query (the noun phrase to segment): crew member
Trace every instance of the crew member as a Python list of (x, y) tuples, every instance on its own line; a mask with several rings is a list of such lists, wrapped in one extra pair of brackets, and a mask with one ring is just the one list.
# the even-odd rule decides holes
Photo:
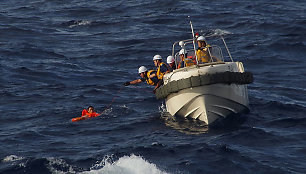
[(220, 62), (221, 60), (215, 57), (212, 57), (210, 54), (209, 50), (208, 50), (210, 46), (210, 45), (207, 44), (204, 37), (203, 36), (199, 36), (197, 39), (198, 46), (199, 46), (196, 52), (198, 61), (199, 63), (203, 63), (214, 62), (212, 61), (216, 62)]
[(167, 57), (167, 63), (170, 69), (170, 71), (172, 71), (176, 69), (176, 65), (175, 62), (174, 57), (170, 55), (170, 56)]
[(162, 80), (159, 80), (157, 77), (156, 72), (157, 74), (156, 70), (149, 70), (149, 72), (145, 66), (141, 66), (138, 71), (141, 78), (142, 79), (137, 79), (132, 81), (128, 81), (123, 84), (126, 86), (127, 86), (131, 84), (136, 84), (147, 81), (147, 84), (154, 86), (155, 86), (153, 93), (154, 92), (155, 94), (155, 90), (161, 85)]
[(198, 61), (200, 63), (206, 63), (211, 62), (211, 57), (208, 51), (208, 46), (206, 42), (204, 37), (203, 36), (199, 36), (197, 39), (198, 46), (199, 46), (196, 52)]
[(89, 106), (88, 108), (83, 110), (82, 112), (82, 116), (95, 117), (101, 115), (98, 113), (96, 113), (93, 106)]
[(157, 67), (156, 72), (157, 70), (156, 75), (159, 80), (162, 80), (164, 75), (165, 74), (169, 72), (170, 72), (170, 68), (163, 62), (162, 61), (162, 57), (159, 55), (155, 55), (153, 58), (154, 65)]
[(181, 68), (191, 66), (195, 64), (197, 64), (193, 61), (192, 57), (187, 57), (187, 51), (185, 49), (181, 49), (179, 53), (180, 60), (181, 60), (179, 64), (178, 63), (178, 68)]

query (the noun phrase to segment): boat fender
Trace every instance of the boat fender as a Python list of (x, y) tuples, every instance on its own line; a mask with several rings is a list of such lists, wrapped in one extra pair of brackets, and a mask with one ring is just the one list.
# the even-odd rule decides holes
[(191, 76), (191, 79), (190, 77), (192, 87), (196, 87), (201, 85), (201, 81), (200, 76)]
[(178, 86), (179, 90), (185, 89), (191, 87), (191, 83), (190, 78), (185, 78), (187, 79), (182, 79), (178, 80), (178, 84), (180, 84)]
[(230, 72), (229, 71), (225, 72), (212, 74), (206, 74), (198, 76), (191, 76), (190, 78), (182, 79), (176, 81), (172, 81), (167, 84), (160, 87), (156, 90), (156, 97), (157, 99), (161, 99), (167, 97), (169, 94), (174, 93), (187, 88), (201, 86), (221, 83), (230, 85), (231, 84), (238, 84), (242, 85), (245, 84), (249, 84), (253, 82), (253, 74), (250, 72)]
[(210, 79), (210, 74), (208, 74), (200, 76), (200, 80), (201, 86), (210, 84), (211, 80), (210, 81), (211, 77)]
[(171, 91), (172, 92), (178, 92), (179, 90), (178, 85), (178, 81), (171, 81), (169, 84)]

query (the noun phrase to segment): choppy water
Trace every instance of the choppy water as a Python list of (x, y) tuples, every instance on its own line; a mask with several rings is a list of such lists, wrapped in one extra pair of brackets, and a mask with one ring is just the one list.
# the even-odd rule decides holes
[[(266, 2), (262, 0), (256, 1), (187, 1), (169, 0), (140, 1), (78, 0), (67, 1), (51, 0), (35, 0), (23, 1), (12, 0), (0, 2), (0, 112), (0, 173), (96, 173), (151, 174), (166, 173), (173, 174), (234, 173), (278, 173), (306, 173), (306, 85), (305, 81), (306, 53), (306, 2), (299, 0)], [(254, 84), (249, 85), (250, 113), (239, 117), (230, 123), (218, 128), (208, 129), (200, 122), (178, 118), (173, 118), (162, 112), (163, 106), (162, 101), (157, 101), (146, 84), (122, 88), (123, 82), (137, 78), (137, 69), (141, 64), (153, 68), (152, 57), (156, 54), (160, 54), (164, 57), (171, 54), (172, 42), (191, 37), (188, 16), (191, 16), (196, 31), (209, 32), (221, 31), (227, 33), (225, 37), (235, 60), (242, 61), (246, 70), (253, 72), (255, 80)], [(83, 108), (92, 105), (101, 113), (118, 94), (116, 99), (102, 117), (74, 123), (70, 119), (80, 115)]]

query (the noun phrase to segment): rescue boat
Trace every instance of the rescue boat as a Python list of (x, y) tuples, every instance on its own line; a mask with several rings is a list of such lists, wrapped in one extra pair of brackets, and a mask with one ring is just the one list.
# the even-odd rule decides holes
[[(208, 125), (210, 125), (229, 116), (245, 112), (249, 112), (249, 103), (247, 85), (248, 84), (253, 82), (253, 75), (249, 72), (245, 72), (243, 63), (238, 61), (234, 61), (232, 57), (222, 34), (205, 35), (205, 38), (210, 44), (217, 40), (222, 43), (222, 47), (215, 45), (207, 46), (209, 55), (213, 59), (208, 63), (202, 63), (198, 62), (196, 54), (195, 42), (196, 38), (194, 36), (193, 29), (191, 24), (193, 38), (181, 41), (178, 41), (173, 44), (172, 55), (175, 59), (176, 65), (181, 61), (179, 57), (179, 51), (175, 51), (178, 44), (183, 49), (187, 50), (186, 59), (190, 58), (196, 60), (193, 65), (177, 69), (169, 73), (165, 74), (163, 78), (164, 84), (156, 90), (156, 99), (165, 99), (166, 110), (173, 116), (181, 116), (196, 119), (203, 121)], [(228, 52), (227, 62), (223, 56), (222, 49)], [(194, 46), (188, 49), (188, 45)]]

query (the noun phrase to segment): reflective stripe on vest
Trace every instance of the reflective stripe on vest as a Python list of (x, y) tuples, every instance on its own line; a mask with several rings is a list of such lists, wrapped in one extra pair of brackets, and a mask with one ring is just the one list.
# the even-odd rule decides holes
[(148, 71), (146, 75), (147, 75), (146, 82), (150, 85), (155, 86), (156, 84), (151, 80), (150, 76), (152, 72), (157, 72), (155, 70), (151, 70), (149, 71)]
[(163, 77), (165, 73), (162, 73), (160, 69), (161, 67), (161, 65), (165, 65), (169, 71), (169, 68), (165, 63), (161, 62), (158, 67), (157, 69), (157, 73), (156, 74), (158, 79), (163, 79)]

